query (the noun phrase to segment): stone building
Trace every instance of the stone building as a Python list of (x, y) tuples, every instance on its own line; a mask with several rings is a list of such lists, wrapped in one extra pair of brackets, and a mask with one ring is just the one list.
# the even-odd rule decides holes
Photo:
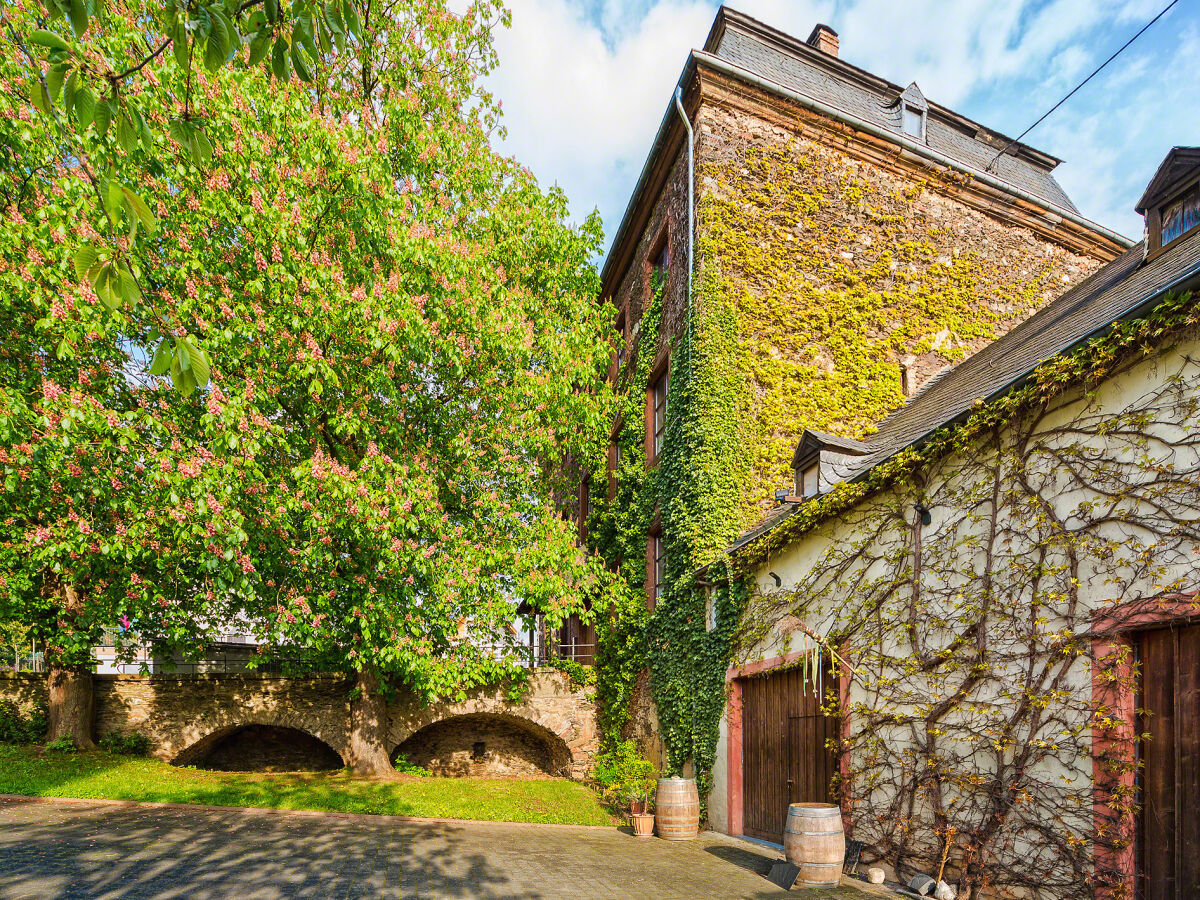
[[(691, 603), (690, 575), (772, 507), (776, 492), (790, 480), (797, 441), (803, 433), (850, 451), (883, 419), (952, 363), (968, 357), (1128, 248), (1130, 241), (1082, 217), (1052, 175), (1058, 160), (928, 100), (916, 84), (896, 85), (842, 60), (838, 34), (819, 24), (805, 42), (723, 6), (703, 46), (689, 55), (602, 270), (602, 294), (616, 309), (617, 346), (610, 375), (626, 398), (612, 431), (607, 463), (583, 479), (578, 510), (588, 522), (592, 542), (654, 606)], [(652, 693), (663, 713), (664, 687), (652, 670), (637, 689), (632, 730), (652, 754), (675, 767), (693, 755), (687, 747), (659, 746)], [(688, 628), (700, 628), (712, 610), (685, 615)], [(663, 645), (697, 644), (703, 636), (675, 636)]]
[(822, 472), (811, 497), (787, 499), (729, 547), (726, 564), (749, 579), (753, 596), (743, 616), (744, 646), (725, 676), (729, 700), (721, 719), (708, 811), (714, 828), (779, 842), (790, 802), (841, 802), (847, 831), (904, 880), (947, 859), (947, 881), (964, 881), (974, 897), (1045, 898), (1139, 897), (1178, 900), (1200, 896), (1200, 581), (1195, 561), (1200, 554), (1200, 308), (1200, 148), (1175, 148), (1161, 165), (1137, 208), (1146, 218), (1146, 239), (938, 378), (848, 452), (805, 434), (795, 460)]

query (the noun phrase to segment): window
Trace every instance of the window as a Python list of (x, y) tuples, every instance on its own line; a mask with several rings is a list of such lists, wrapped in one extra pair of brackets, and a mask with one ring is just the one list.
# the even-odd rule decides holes
[(651, 447), (652, 451), (651, 458), (656, 460), (661, 451), (663, 438), (665, 433), (669, 386), (669, 375), (666, 371), (652, 384), (650, 400), (652, 405), (651, 421), (652, 435)]
[(706, 609), (706, 614), (705, 619), (706, 631), (710, 632), (715, 630), (717, 626), (717, 613), (716, 602), (711, 587), (705, 587)]
[(903, 123), (903, 129), (904, 133), (915, 138), (923, 140), (924, 136), (924, 111), (920, 109), (904, 104), (902, 109)]
[(615, 355), (615, 365), (614, 378), (619, 379), (621, 370), (625, 357), (625, 347), (627, 339), (625, 332), (626, 317), (623, 309), (618, 317), (615, 328), (617, 335)]
[(665, 281), (667, 273), (669, 256), (668, 253), (668, 242), (664, 239), (652, 263), (652, 279), (656, 282), (661, 281)]
[(1195, 185), (1179, 199), (1163, 208), (1161, 215), (1161, 245), (1165, 246), (1200, 225), (1200, 185)]
[(665, 569), (665, 558), (661, 530), (657, 528), (650, 534), (647, 550), (647, 592), (648, 606), (652, 611), (662, 597)]
[(819, 462), (814, 462), (798, 470), (796, 488), (799, 495), (805, 498), (815, 496), (819, 491)]

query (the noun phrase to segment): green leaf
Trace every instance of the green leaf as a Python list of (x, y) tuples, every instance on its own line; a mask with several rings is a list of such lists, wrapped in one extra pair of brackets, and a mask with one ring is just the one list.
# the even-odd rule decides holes
[(74, 31), (77, 37), (81, 37), (87, 29), (88, 23), (88, 16), (86, 0), (70, 0), (69, 7), (69, 17)]
[(148, 371), (151, 376), (159, 376), (167, 373), (171, 365), (173, 356), (169, 340), (164, 338), (159, 344), (153, 356)]
[(172, 32), (173, 52), (177, 65), (186, 72), (190, 59), (190, 36), (184, 19), (180, 17), (175, 20)]
[(117, 142), (126, 153), (132, 153), (137, 146), (138, 141), (136, 132), (133, 124), (128, 115), (123, 110), (118, 114), (117, 121)]
[(289, 81), (289, 67), (287, 53), (287, 43), (280, 37), (275, 41), (272, 53), (272, 71), (276, 79), (280, 81)]
[(267, 18), (271, 23), (276, 23), (279, 19), (279, 4), (278, 0), (265, 0), (264, 6)]
[(269, 51), (271, 46), (270, 39), (271, 36), (269, 32), (263, 31), (256, 36), (251, 43), (250, 47), (249, 64), (256, 65), (263, 60)]
[(343, 12), (348, 31), (356, 37), (361, 38), (361, 33), (362, 25), (355, 5), (352, 0), (345, 0), (343, 7)]
[(210, 11), (209, 19), (211, 24), (210, 32), (206, 43), (204, 61), (206, 67), (210, 72), (214, 72), (224, 64), (228, 56), (230, 37), (225, 23), (220, 15), (214, 12)]
[(60, 94), (64, 83), (65, 69), (59, 66), (53, 66), (45, 73), (45, 81), (48, 93), (52, 101), (56, 101)]
[(102, 138), (107, 134), (110, 124), (112, 116), (112, 111), (110, 103), (107, 99), (101, 99), (96, 103), (93, 120), (95, 125), (98, 136)]
[(30, 87), (30, 97), (31, 101), (35, 107), (45, 114), (50, 115), (52, 107), (49, 95), (41, 79), (35, 77), (32, 81)]
[(156, 219), (149, 207), (141, 197), (127, 187), (122, 186), (121, 190), (127, 203), (147, 230), (153, 230), (157, 224)]
[(77, 91), (79, 84), (79, 73), (77, 69), (70, 69), (63, 86), (63, 101), (64, 107), (69, 113), (73, 111), (75, 103)]
[(44, 30), (36, 30), (30, 34), (29, 38), (32, 42), (52, 49), (70, 52), (72, 48), (70, 44), (55, 33)]
[(96, 100), (94, 94), (85, 86), (76, 91), (74, 107), (76, 119), (80, 132), (86, 131), (94, 119), (96, 108)]
[(210, 140), (202, 129), (196, 128), (194, 136), (194, 150), (193, 155), (198, 158), (201, 164), (205, 164), (211, 159), (213, 147)]
[(117, 282), (116, 289), (118, 295), (123, 302), (132, 305), (141, 300), (142, 293), (136, 279), (126, 265), (121, 265), (118, 270), (116, 278)]
[(110, 262), (99, 269), (93, 284), (93, 288), (99, 299), (110, 311), (114, 311), (120, 306), (121, 302), (117, 289), (118, 285), (118, 277), (114, 271), (113, 266)]
[(189, 369), (198, 386), (202, 387), (208, 383), (210, 375), (210, 364), (206, 353), (189, 340), (190, 356), (190, 364)]
[(296, 72), (299, 78), (306, 83), (312, 81), (312, 75), (304, 59), (304, 54), (299, 42), (294, 42), (291, 47), (291, 59)]
[(112, 181), (108, 181), (104, 187), (102, 195), (106, 211), (114, 220), (118, 220), (123, 212), (125, 204), (124, 196), (120, 185)]
[(93, 245), (84, 245), (76, 251), (74, 258), (74, 266), (77, 277), (82, 280), (86, 277), (88, 272), (93, 268), (100, 254)]

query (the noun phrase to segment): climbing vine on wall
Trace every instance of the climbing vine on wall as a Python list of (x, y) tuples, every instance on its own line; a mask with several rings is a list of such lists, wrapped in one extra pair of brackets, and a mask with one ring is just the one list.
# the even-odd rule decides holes
[[(854, 725), (841, 748), (844, 798), (853, 811), (855, 835), (902, 872), (930, 868), (949, 841), (952, 878), (973, 891), (1023, 889), (1026, 897), (1090, 898), (1097, 885), (1122, 887), (1122, 872), (1111, 863), (1132, 839), (1134, 735), (1110, 706), (1118, 695), (1135, 691), (1137, 672), (1121, 634), (1149, 611), (1163, 624), (1200, 614), (1193, 557), (1200, 542), (1200, 402), (1194, 390), (1200, 363), (1193, 355), (1198, 315), (1189, 296), (1165, 301), (1155, 312), (1042, 367), (1025, 387), (975, 413), (962, 428), (944, 431), (901, 466), (867, 488), (872, 496), (840, 506), (820, 551), (794, 588), (754, 597), (745, 614), (744, 652), (801, 619), (841, 648), (853, 686), (844, 711)], [(924, 526), (912, 508), (918, 502), (933, 512)], [(1161, 349), (1177, 337), (1187, 342), (1178, 353)]]
[[(637, 675), (648, 664), (669, 770), (678, 773), (691, 760), (703, 797), (707, 792), (725, 694), (724, 672), (729, 662), (742, 594), (740, 586), (721, 579), (706, 595), (706, 586), (695, 583), (694, 572), (737, 535), (738, 519), (730, 515), (744, 472), (738, 467), (739, 423), (743, 413), (736, 316), (717, 291), (701, 289), (693, 318), (670, 346), (670, 384), (666, 426), (656, 464), (647, 467), (645, 448), (645, 407), (648, 382), (660, 345), (663, 283), (657, 281), (640, 323), (634, 356), (624, 380), (616, 438), (620, 451), (613, 499), (596, 503), (590, 534), (620, 578), (611, 616), (600, 616), (599, 689), (605, 733), (616, 737), (625, 723)], [(656, 521), (661, 529), (666, 565), (662, 595), (652, 613), (647, 611), (646, 546)], [(717, 628), (707, 628), (707, 603), (715, 603)], [(605, 484), (607, 471), (602, 466), (592, 473), (592, 484)]]

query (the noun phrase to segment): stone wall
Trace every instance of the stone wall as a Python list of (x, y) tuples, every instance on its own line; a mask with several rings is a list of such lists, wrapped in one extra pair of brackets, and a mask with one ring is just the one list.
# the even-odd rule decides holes
[(481, 714), (468, 714), (435, 723), (420, 730), (398, 746), (394, 754), (402, 755), (410, 762), (427, 768), (436, 775), (456, 776), (531, 777), (566, 774), (570, 759), (569, 751), (557, 737), (523, 719)]
[[(191, 675), (98, 675), (95, 679), (95, 731), (97, 738), (110, 731), (139, 732), (151, 738), (153, 755), (164, 760), (191, 764), (207, 757), (228, 741), (245, 744), (245, 726), (293, 729), (317, 739), (344, 760), (348, 743), (350, 681), (339, 677), (317, 676), (295, 678), (238, 673)], [(509, 701), (503, 688), (475, 690), (461, 703), (424, 704), (417, 696), (400, 691), (389, 708), (391, 723), (387, 744), (390, 752), (427, 726), (450, 719), (439, 746), (452, 748), (470, 738), (471, 745), (489, 728), (499, 734), (523, 728), (524, 744), (508, 737), (492, 745), (491, 762), (498, 769), (508, 765), (513, 774), (528, 770), (532, 759), (546, 764), (539, 770), (581, 779), (589, 773), (598, 743), (594, 703), (558, 670), (546, 669), (533, 672), (528, 689), (520, 701)], [(0, 673), (0, 698), (13, 699), (26, 706), (46, 699), (45, 675)], [(528, 749), (535, 740), (545, 745), (540, 756)], [(505, 748), (517, 754), (511, 762), (504, 761)], [(460, 727), (464, 736), (450, 739)], [(245, 759), (246, 747), (237, 752)]]

